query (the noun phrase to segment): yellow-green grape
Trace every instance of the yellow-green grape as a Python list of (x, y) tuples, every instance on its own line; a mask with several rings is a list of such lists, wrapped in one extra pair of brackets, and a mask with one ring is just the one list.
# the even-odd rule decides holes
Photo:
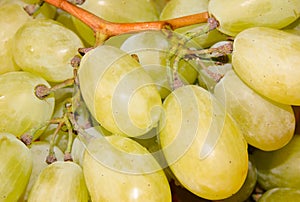
[(299, 149), (300, 145), (300, 135), (294, 135), (293, 139), (285, 146), (279, 150), (266, 152), (268, 151), (255, 150), (251, 156), (252, 163), (256, 166), (258, 174), (258, 182), (263, 189), (267, 190), (278, 187), (285, 187), (296, 188), (296, 189), (300, 187), (300, 180), (299, 173), (300, 157), (299, 159), (300, 151)]
[(30, 152), (28, 148), (18, 139), (13, 135), (9, 133), (0, 133), (0, 183), (0, 202), (7, 202), (18, 201), (22, 194), (25, 190), (27, 185), (28, 184), (32, 169), (32, 164), (33, 160)]
[[(56, 13), (56, 7), (55, 7), (51, 5), (46, 2), (44, 2), (42, 6), (41, 5), (37, 11), (33, 14), (33, 17), (36, 19), (43, 19), (47, 18), (52, 19), (55, 17)], [(24, 13), (25, 11), (23, 8), (29, 4), (39, 4), (40, 2), (40, 0), (5, 0), (1, 0), (0, 5), (1, 6), (7, 4), (18, 4), (23, 9)], [(28, 17), (30, 15), (26, 13)], [(20, 17), (19, 15), (18, 17)]]
[(252, 27), (269, 27), (279, 29), (284, 27), (290, 24), (297, 19), (300, 15), (300, 0), (210, 0), (208, 7), (209, 14), (216, 19), (219, 23), (218, 29), (223, 33), (233, 36), (246, 29)]
[(164, 110), (164, 115), (160, 123), (160, 131), (159, 138), (163, 152), (170, 168), (182, 186), (200, 197), (211, 200), (218, 200), (226, 198), (237, 192), (241, 187), (246, 179), (248, 168), (248, 161), (247, 144), (238, 126), (225, 110), (221, 103), (206, 90), (196, 85), (187, 85), (173, 91), (165, 100), (163, 106)]
[[(164, 20), (181, 17), (198, 13), (205, 12), (208, 10), (208, 5), (209, 1), (207, 0), (170, 0), (166, 5), (162, 11), (160, 15), (160, 20)], [(203, 48), (206, 48), (217, 42), (217, 41), (226, 40), (226, 35), (223, 34), (216, 29), (209, 32), (210, 33), (205, 33), (193, 39), (192, 41), (198, 45)], [(196, 32), (200, 30), (205, 28), (206, 25), (207, 27), (207, 23), (200, 23), (202, 24), (198, 24), (184, 27), (174, 30), (178, 33), (181, 34), (185, 34), (189, 32)]]
[(93, 117), (106, 129), (112, 133), (125, 135), (133, 137), (143, 135), (156, 126), (161, 114), (161, 98), (152, 79), (135, 59), (125, 52), (112, 46), (102, 45), (90, 51), (83, 56), (78, 74), (80, 83), (81, 92), (84, 100)]
[(154, 4), (156, 8), (158, 13), (162, 13), (161, 12), (166, 4), (170, 1), (168, 0), (149, 0)]
[[(148, 31), (139, 33), (132, 36), (125, 40), (120, 49), (124, 50), (130, 54), (134, 54), (138, 56), (139, 62), (151, 77), (155, 83), (157, 87), (162, 98), (164, 98), (171, 92), (171, 88), (168, 79), (168, 71), (166, 65), (168, 58), (168, 53), (169, 43), (167, 38), (162, 32), (156, 31)], [(196, 69), (189, 63), (183, 60), (182, 59), (179, 63), (178, 71), (179, 75), (184, 82), (189, 84), (194, 83), (198, 75)]]
[(28, 202), (65, 202), (69, 201), (76, 202), (88, 202), (89, 197), (86, 185), (83, 174), (82, 168), (74, 162), (69, 162), (57, 161), (47, 166), (47, 167), (42, 170), (32, 188), (29, 195)]
[[(29, 193), (37, 179), (42, 170), (48, 166), (47, 162), (46, 164), (46, 159), (49, 154), (49, 149), (50, 145), (48, 142), (40, 141), (35, 141), (30, 145), (29, 149), (31, 153), (32, 159), (33, 159), (32, 170), (28, 184), (26, 188), (26, 190), (22, 197), (22, 200), (27, 201)], [(56, 157), (58, 161), (63, 161), (64, 159), (64, 154), (58, 147), (54, 146), (55, 157)]]
[(281, 202), (285, 201), (292, 202), (299, 202), (300, 198), (300, 191), (299, 189), (285, 188), (275, 188), (268, 190), (259, 198), (258, 202)]
[(293, 110), (291, 106), (278, 103), (261, 96), (249, 87), (237, 76), (233, 70), (231, 70), (225, 74), (225, 75), (215, 87), (214, 91), (214, 95), (223, 103), (227, 110), (237, 122), (241, 129), (247, 142), (251, 145), (262, 150), (269, 151), (278, 149), (286, 145), (293, 137), (295, 128), (295, 118)]
[(48, 83), (42, 78), (36, 75), (26, 72), (18, 71), (20, 72), (10, 72), (0, 75), (0, 132), (8, 132), (13, 134), (18, 137), (31, 130), (37, 129), (41, 127), (34, 135), (33, 140), (38, 138), (46, 127), (42, 127), (46, 122), (50, 120), (53, 112), (55, 103), (54, 98), (52, 94), (43, 99), (39, 99), (35, 94), (35, 88), (39, 85), (44, 85), (50, 87)]
[(78, 48), (82, 48), (83, 45), (79, 37), (73, 32), (54, 20), (46, 19), (41, 20), (34, 20), (23, 25), (16, 33), (14, 39), (14, 49), (13, 56), (16, 63), (21, 69), (41, 76), (48, 81), (55, 82), (60, 82), (73, 77), (73, 68), (70, 61), (78, 52)]
[[(140, 1), (132, 0), (88, 0), (83, 3), (80, 7), (81, 7), (98, 16), (108, 21), (121, 23), (128, 22), (138, 22), (153, 21), (158, 20), (158, 13), (155, 6), (151, 1), (147, 0), (138, 0)], [(74, 24), (77, 29), (79, 34), (87, 43), (93, 46), (95, 43), (95, 39), (94, 32), (86, 25), (79, 20), (77, 18), (73, 17)]]
[(126, 41), (131, 35), (132, 37), (133, 33), (128, 33), (130, 34), (122, 34), (111, 37), (104, 42), (105, 45), (113, 46), (119, 48), (121, 47), (125, 40)]
[(4, 4), (0, 6), (0, 25), (1, 29), (0, 36), (1, 36), (0, 41), (0, 50), (1, 48), (0, 55), (0, 74), (6, 73), (7, 72), (19, 70), (20, 68), (14, 63), (13, 58), (13, 52), (12, 43), (13, 37), (14, 35), (21, 26), (28, 21), (32, 19), (24, 10), (21, 5), (15, 4)]
[(300, 71), (300, 62), (299, 58), (300, 52), (300, 36), (271, 28), (259, 27), (246, 29), (235, 37), (233, 46), (232, 61), (233, 68), (240, 78), (254, 90), (266, 97), (277, 102), (289, 105), (300, 105), (300, 87), (299, 83)]
[(239, 190), (238, 192), (228, 198), (227, 198), (223, 200), (219, 200), (218, 202), (245, 202), (250, 197), (252, 193), (255, 188), (257, 180), (257, 171), (255, 166), (249, 160), (249, 163), (247, 177), (243, 185)]
[(146, 202), (156, 202), (160, 201), (167, 202), (171, 202), (171, 194), (168, 181), (163, 171), (160, 166), (151, 154), (143, 147), (133, 140), (125, 137), (113, 135), (105, 137), (92, 139), (87, 146), (87, 150), (83, 160), (83, 167), (84, 175), (91, 198), (92, 201), (96, 201), (111, 202), (109, 201), (137, 202), (141, 201)]

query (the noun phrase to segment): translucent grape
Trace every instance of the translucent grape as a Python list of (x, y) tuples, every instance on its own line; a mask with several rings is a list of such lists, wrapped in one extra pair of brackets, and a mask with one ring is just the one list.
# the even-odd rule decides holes
[(42, 170), (36, 181), (33, 186), (32, 190), (31, 190), (29, 195), (28, 202), (41, 202), (39, 201), (48, 202), (64, 202), (68, 201), (77, 202), (86, 202), (89, 198), (88, 193), (84, 179), (83, 172), (81, 167), (75, 163), (71, 162), (56, 161), (48, 166)]
[(252, 27), (269, 27), (279, 29), (284, 27), (290, 24), (297, 19), (300, 15), (300, 0), (210, 0), (208, 7), (208, 10), (211, 16), (215, 18), (220, 24), (218, 28), (220, 31), (228, 35), (234, 36), (243, 30)]
[(271, 28), (258, 27), (245, 30), (236, 36), (233, 46), (232, 60), (233, 68), (240, 78), (253, 89), (262, 95), (277, 102), (289, 105), (300, 105), (300, 87), (299, 83), (300, 71), (299, 67), (300, 63), (299, 57), (300, 53), (300, 36)]
[(21, 26), (26, 22), (31, 20), (32, 19), (24, 10), (20, 5), (14, 4), (4, 4), (0, 6), (0, 26), (2, 30), (1, 29), (0, 36), (0, 50), (1, 48), (0, 57), (0, 61), (1, 65), (0, 70), (0, 74), (7, 73), (5, 72), (15, 71), (20, 69), (15, 63), (14, 65), (13, 56), (13, 52), (12, 43), (13, 37), (14, 35)]
[(0, 75), (0, 132), (8, 132), (13, 134), (18, 137), (32, 129), (36, 129), (42, 127), (35, 134), (33, 139), (37, 139), (40, 135), (44, 129), (43, 124), (50, 120), (53, 112), (55, 103), (53, 95), (49, 95), (49, 96), (43, 99), (39, 99), (35, 94), (35, 90), (36, 86), (41, 84), (50, 87), (50, 85), (42, 78), (33, 74), (26, 72), (18, 71), (20, 72), (10, 72)]
[(14, 51), (13, 56), (16, 63), (21, 69), (41, 76), (48, 81), (55, 82), (60, 82), (73, 77), (73, 69), (70, 63), (71, 59), (77, 54), (78, 48), (82, 48), (83, 45), (79, 37), (72, 31), (66, 28), (56, 21), (47, 19), (48, 20), (34, 20), (23, 25), (17, 32), (14, 38)]
[(18, 201), (22, 194), (25, 190), (28, 182), (29, 182), (30, 175), (32, 170), (32, 164), (33, 160), (30, 152), (28, 148), (18, 139), (14, 135), (7, 133), (0, 133), (0, 174), (1, 172), (0, 179), (1, 183), (0, 184), (0, 202), (7, 202)]
[[(32, 159), (34, 159), (32, 166), (32, 170), (29, 181), (26, 188), (25, 192), (22, 197), (22, 200), (27, 201), (29, 193), (37, 179), (42, 170), (48, 166), (46, 162), (46, 158), (49, 154), (49, 149), (50, 145), (48, 142), (40, 141), (36, 141), (31, 144), (29, 149), (32, 157)], [(64, 154), (59, 148), (55, 146), (54, 148), (55, 156), (59, 162), (64, 160)]]
[(104, 128), (113, 133), (126, 135), (131, 137), (142, 135), (146, 133), (157, 125), (160, 115), (161, 98), (151, 78), (136, 60), (126, 53), (117, 48), (111, 46), (103, 45), (88, 52), (82, 59), (78, 74), (83, 98), (88, 108), (93, 116)]
[(249, 87), (237, 76), (233, 70), (231, 70), (225, 74), (225, 75), (215, 87), (214, 92), (215, 96), (223, 103), (227, 110), (233, 117), (239, 125), (243, 133), (245, 138), (249, 144), (262, 150), (270, 151), (278, 149), (286, 145), (290, 141), (294, 134), (295, 126), (295, 118), (293, 110), (291, 106), (278, 103), (261, 96)]
[[(120, 49), (124, 50), (130, 54), (135, 54), (138, 56), (139, 62), (151, 77), (155, 83), (159, 91), (162, 98), (165, 98), (170, 92), (171, 88), (168, 79), (168, 73), (166, 63), (168, 59), (167, 50), (168, 52), (169, 44), (167, 37), (162, 33), (158, 31), (148, 31), (146, 32), (139, 33), (130, 37), (121, 45)], [(189, 84), (194, 83), (196, 79), (198, 74), (195, 68), (189, 63), (183, 60), (179, 62), (178, 72), (181, 78), (184, 82)]]
[(143, 147), (133, 140), (125, 137), (117, 136), (113, 135), (113, 136), (92, 139), (88, 145), (83, 161), (83, 169), (86, 182), (92, 201), (140, 201), (151, 202), (162, 201), (166, 202), (171, 201), (171, 194), (169, 184), (165, 175), (156, 161), (150, 153)]
[[(138, 0), (140, 1), (132, 0), (90, 0), (79, 6), (102, 18), (108, 21), (115, 22), (137, 22), (150, 21), (154, 21), (158, 19), (158, 13), (152, 1), (146, 0)], [(95, 44), (95, 39), (93, 31), (79, 20), (77, 18), (73, 18), (75, 27), (76, 27), (80, 35), (88, 44), (93, 45)]]
[(251, 159), (254, 165), (256, 166), (258, 174), (258, 183), (263, 189), (267, 190), (278, 187), (286, 187), (298, 189), (300, 185), (299, 169), (300, 153), (299, 149), (300, 145), (300, 135), (294, 135), (293, 139), (284, 147), (275, 151), (268, 152), (259, 150), (255, 150), (251, 156)]
[(221, 103), (203, 88), (194, 85), (190, 85), (175, 89), (165, 100), (163, 105), (165, 112), (160, 124), (160, 131), (159, 138), (163, 152), (171, 170), (174, 174), (177, 180), (187, 189), (193, 193), (203, 198), (211, 200), (218, 200), (226, 198), (237, 192), (240, 189), (246, 178), (248, 167), (248, 163), (247, 144), (240, 130), (232, 118), (225, 111)]

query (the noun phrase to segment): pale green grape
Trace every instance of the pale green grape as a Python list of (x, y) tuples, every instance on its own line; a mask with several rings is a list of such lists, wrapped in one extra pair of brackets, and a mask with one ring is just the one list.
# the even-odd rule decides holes
[(17, 32), (14, 38), (14, 49), (13, 56), (17, 65), (24, 70), (41, 76), (48, 81), (55, 82), (60, 82), (73, 77), (73, 69), (70, 63), (71, 59), (77, 54), (78, 48), (82, 48), (83, 45), (80, 39), (75, 33), (61, 25), (61, 24), (53, 20), (47, 19), (42, 20), (34, 20), (23, 25)]
[(300, 73), (300, 62), (299, 58), (300, 52), (300, 36), (271, 28), (257, 27), (245, 30), (236, 36), (233, 46), (232, 60), (233, 68), (240, 78), (254, 90), (266, 97), (277, 102), (289, 105), (300, 105), (300, 87), (299, 83)]
[[(124, 22), (135, 22), (154, 21), (158, 19), (158, 14), (156, 8), (152, 2), (148, 0), (138, 0), (140, 1), (132, 0), (89, 0), (80, 6), (81, 7), (102, 18), (108, 21), (121, 23)], [(88, 44), (93, 45), (95, 44), (95, 39), (93, 31), (79, 20), (77, 18), (73, 18), (74, 24), (81, 36)]]
[(171, 201), (171, 194), (169, 184), (165, 175), (160, 166), (150, 153), (143, 147), (133, 140), (125, 137), (117, 136), (111, 136), (91, 139), (87, 147), (83, 161), (83, 167), (84, 175), (91, 198), (92, 201), (109, 201), (137, 202), (141, 201), (146, 202), (156, 202), (161, 201), (166, 202)]
[(15, 71), (20, 69), (13, 61), (13, 52), (12, 43), (13, 37), (14, 35), (21, 26), (28, 21), (32, 19), (24, 10), (20, 5), (16, 4), (4, 4), (0, 6), (0, 25), (1, 29), (0, 36), (0, 64), (1, 62), (0, 70), (0, 74), (7, 73), (5, 72)]
[[(22, 197), (22, 200), (27, 201), (28, 197), (30, 191), (37, 179), (42, 170), (48, 166), (47, 162), (46, 164), (46, 159), (49, 154), (49, 149), (50, 145), (48, 142), (40, 141), (36, 141), (31, 144), (29, 149), (31, 153), (32, 159), (34, 159), (32, 166), (32, 170), (29, 181), (26, 188), (25, 192)], [(64, 154), (59, 148), (55, 146), (54, 148), (55, 156), (59, 162), (64, 160)]]
[[(168, 58), (167, 52), (169, 47), (169, 43), (167, 37), (159, 31), (148, 31), (133, 35), (126, 40), (124, 42), (120, 48), (130, 54), (135, 54), (138, 56), (139, 62), (151, 77), (155, 83), (159, 91), (162, 98), (164, 98), (170, 93), (171, 89), (168, 79), (167, 72), (166, 62)], [(191, 64), (182, 60), (179, 64), (178, 71), (179, 74), (184, 83), (194, 83), (197, 77), (197, 72)]]
[(81, 167), (75, 163), (71, 162), (56, 161), (48, 166), (42, 170), (32, 188), (29, 195), (28, 202), (64, 202), (68, 201), (77, 202), (87, 202), (89, 197), (88, 193), (84, 179), (83, 172)]
[(171, 170), (179, 182), (187, 189), (200, 197), (211, 200), (218, 200), (226, 198), (237, 192), (241, 187), (246, 179), (248, 167), (248, 163), (247, 144), (238, 126), (231, 117), (227, 113), (221, 103), (207, 91), (199, 86), (191, 85), (187, 85), (173, 91), (165, 100), (163, 105), (165, 112), (160, 124), (160, 131), (159, 138), (163, 152)]
[(105, 45), (113, 46), (119, 48), (121, 47), (124, 42), (125, 41), (131, 36), (134, 34), (130, 33), (128, 34), (122, 34), (115, 36), (111, 37), (104, 42)]
[[(172, 0), (167, 3), (167, 4), (162, 11), (160, 15), (160, 20), (164, 20), (181, 17), (198, 13), (205, 12), (208, 10), (208, 5), (209, 1), (207, 0)], [(210, 46), (218, 41), (225, 40), (227, 36), (223, 34), (217, 30), (213, 30), (208, 33), (200, 35), (202, 36), (197, 37), (192, 40), (193, 42), (198, 44), (200, 47), (205, 48)], [(178, 33), (181, 34), (185, 34), (189, 32), (193, 32), (198, 31), (206, 27), (208, 23), (200, 23), (202, 24), (198, 24), (184, 27), (174, 30)]]
[[(43, 4), (33, 15), (34, 18), (39, 19), (49, 18), (52, 19), (55, 17), (56, 13), (56, 7), (55, 7), (51, 5), (46, 2), (43, 3)], [(6, 4), (17, 4), (21, 6), (22, 8), (28, 5), (29, 4), (39, 4), (40, 2), (40, 0), (1, 0), (0, 5), (0, 6)]]
[(233, 117), (239, 125), (243, 133), (245, 138), (249, 144), (262, 150), (266, 150), (267, 151), (279, 149), (288, 143), (293, 136), (295, 128), (295, 116), (292, 107), (289, 105), (280, 104), (261, 96), (249, 87), (237, 76), (233, 70), (231, 70), (225, 74), (225, 75), (215, 87), (214, 94), (224, 105), (226, 109)]
[(270, 27), (279, 29), (284, 27), (288, 25), (297, 19), (300, 15), (300, 0), (210, 0), (208, 7), (208, 10), (211, 16), (215, 18), (219, 23), (218, 29), (222, 32), (229, 35), (234, 36), (243, 30), (252, 27)]
[(300, 191), (299, 189), (283, 188), (275, 188), (268, 190), (259, 198), (258, 202), (280, 202), (284, 201), (293, 202), (298, 202), (300, 199)]
[(146, 133), (157, 125), (160, 115), (161, 98), (151, 78), (141, 66), (138, 62), (125, 52), (112, 46), (102, 45), (90, 51), (83, 56), (78, 74), (83, 98), (88, 108), (93, 116), (104, 128), (113, 133), (126, 135), (131, 137), (142, 135)]
[(162, 11), (160, 15), (160, 19), (164, 20), (165, 19), (170, 19), (199, 13), (207, 11), (209, 0), (170, 0), (165, 6)]
[(154, 4), (156, 8), (158, 13), (162, 13), (161, 12), (166, 4), (170, 1), (168, 0), (149, 0)]
[(22, 194), (25, 190), (31, 174), (33, 160), (30, 152), (28, 148), (18, 139), (14, 135), (7, 133), (0, 133), (0, 183), (0, 202), (7, 202), (18, 201)]
[[(13, 134), (18, 137), (32, 129), (35, 129), (41, 126), (51, 119), (54, 108), (55, 101), (53, 95), (49, 95), (49, 96), (43, 99), (39, 99), (35, 94), (35, 89), (37, 85), (45, 85), (48, 87), (50, 87), (48, 83), (42, 78), (33, 74), (26, 72), (18, 71), (20, 72), (10, 72), (0, 75), (0, 132), (8, 132)], [(38, 138), (41, 133), (43, 128), (41, 130), (37, 131), (33, 138), (34, 139)]]
[(300, 136), (296, 134), (293, 138), (287, 145), (282, 148), (275, 151), (270, 151), (268, 152), (259, 150), (255, 150), (251, 156), (251, 159), (254, 165), (256, 166), (258, 174), (258, 182), (263, 189), (267, 190), (278, 187), (285, 187), (294, 188), (298, 189), (300, 185), (300, 178), (299, 174), (300, 162), (300, 149), (299, 151), (300, 143)]

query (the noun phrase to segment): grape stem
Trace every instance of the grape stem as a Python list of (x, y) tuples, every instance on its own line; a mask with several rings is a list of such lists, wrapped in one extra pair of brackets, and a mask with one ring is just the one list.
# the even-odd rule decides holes
[(94, 31), (96, 38), (96, 45), (99, 45), (109, 38), (118, 35), (128, 33), (144, 31), (149, 30), (161, 30), (165, 28), (175, 29), (191, 25), (196, 24), (207, 22), (209, 16), (208, 12), (205, 12), (173, 19), (160, 21), (145, 22), (123, 23), (116, 23), (105, 20), (93, 14), (88, 11), (77, 6), (71, 3), (66, 0), (43, 0), (50, 4), (67, 12), (80, 20), (88, 26)]

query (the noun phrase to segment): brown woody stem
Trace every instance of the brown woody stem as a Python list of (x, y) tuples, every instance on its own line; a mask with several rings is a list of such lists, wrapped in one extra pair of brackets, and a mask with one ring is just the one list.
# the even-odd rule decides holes
[(133, 32), (136, 32), (148, 30), (160, 30), (167, 27), (174, 29), (191, 25), (196, 24), (207, 22), (209, 16), (208, 12), (201, 13), (168, 20), (161, 21), (145, 22), (123, 23), (116, 23), (107, 21), (65, 0), (43, 0), (50, 4), (67, 12), (73, 16), (77, 18), (87, 25), (93, 30), (95, 34), (101, 34), (104, 40), (112, 36)]

